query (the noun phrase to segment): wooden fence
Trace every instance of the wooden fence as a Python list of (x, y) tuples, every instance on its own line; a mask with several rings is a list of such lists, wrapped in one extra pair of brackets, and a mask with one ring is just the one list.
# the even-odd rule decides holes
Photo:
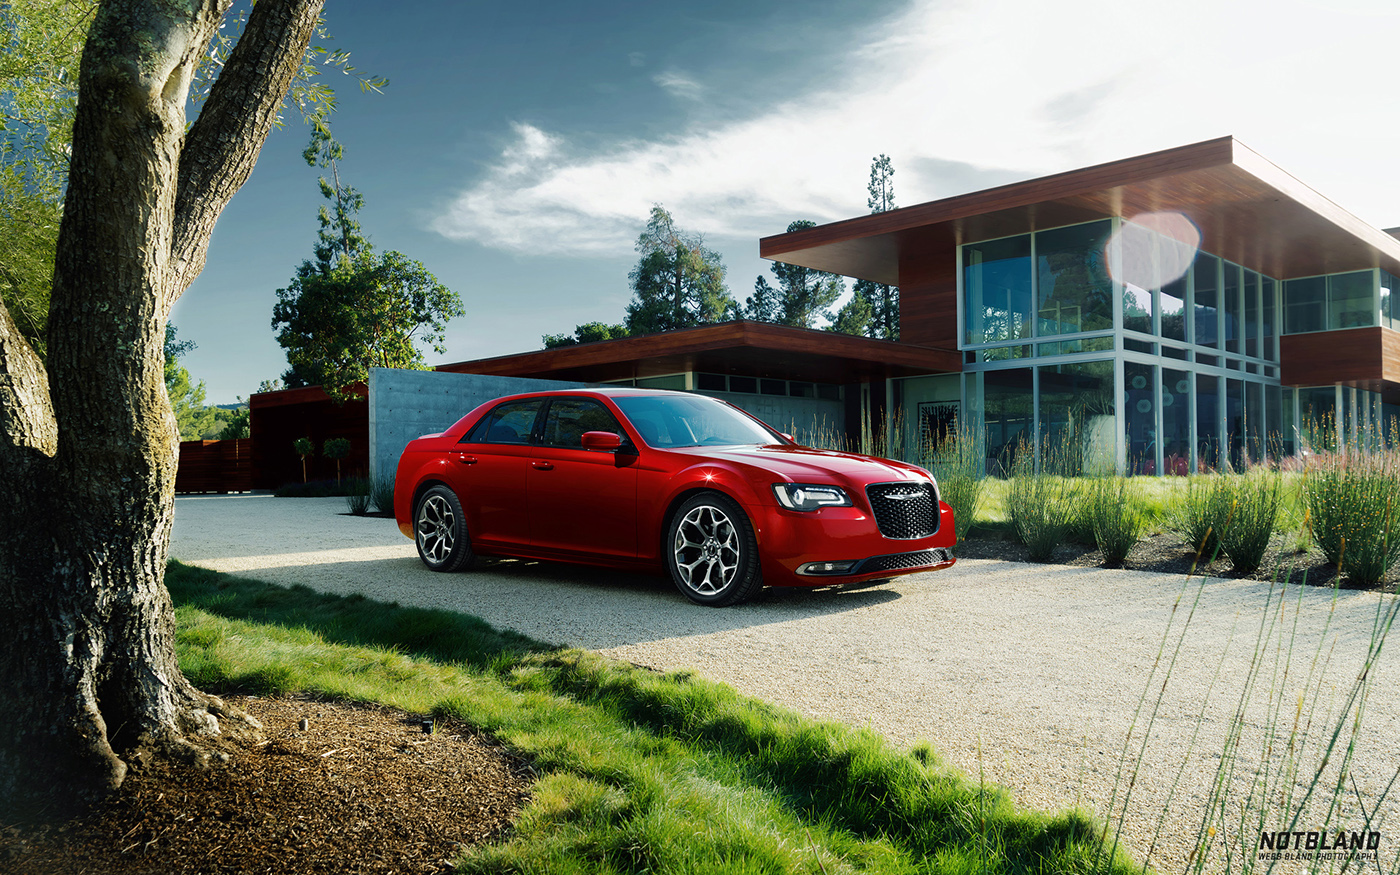
[(179, 462), (176, 480), (176, 493), (216, 492), (220, 493), (248, 491), (252, 489), (252, 438), (216, 441), (185, 441), (180, 444)]

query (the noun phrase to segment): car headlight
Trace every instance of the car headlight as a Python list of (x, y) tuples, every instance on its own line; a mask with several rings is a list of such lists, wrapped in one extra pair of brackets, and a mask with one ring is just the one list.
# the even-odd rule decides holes
[(792, 483), (779, 483), (773, 485), (773, 491), (779, 503), (785, 508), (798, 511), (814, 511), (823, 507), (840, 506), (851, 506), (852, 502), (846, 492), (839, 487), (827, 485)]

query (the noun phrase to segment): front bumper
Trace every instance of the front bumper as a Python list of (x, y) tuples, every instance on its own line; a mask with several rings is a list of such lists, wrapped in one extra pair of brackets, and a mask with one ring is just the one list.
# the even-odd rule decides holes
[(765, 584), (772, 586), (825, 586), (886, 578), (951, 566), (956, 561), (952, 554), (955, 538), (952, 510), (940, 501), (938, 530), (928, 537), (904, 540), (884, 537), (869, 514), (858, 507), (825, 508), (819, 511), (804, 513), (771, 507), (757, 530)]

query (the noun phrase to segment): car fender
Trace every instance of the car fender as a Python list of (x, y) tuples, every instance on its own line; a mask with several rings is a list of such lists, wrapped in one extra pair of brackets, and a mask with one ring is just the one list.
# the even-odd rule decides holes
[(394, 506), (396, 522), (401, 532), (407, 537), (414, 538), (413, 516), (415, 504), (423, 491), (438, 483), (452, 488), (448, 475), (449, 466), (446, 458), (431, 458), (428, 454), (405, 451), (396, 472)]
[(675, 508), (696, 492), (711, 491), (720, 493), (734, 501), (744, 510), (755, 530), (755, 535), (761, 540), (760, 526), (763, 516), (755, 512), (755, 508), (763, 503), (761, 496), (756, 492), (752, 481), (744, 472), (729, 464), (706, 461), (685, 468), (670, 476), (668, 484), (652, 493), (658, 496), (652, 513), (639, 514), (639, 559), (661, 559), (666, 529)]

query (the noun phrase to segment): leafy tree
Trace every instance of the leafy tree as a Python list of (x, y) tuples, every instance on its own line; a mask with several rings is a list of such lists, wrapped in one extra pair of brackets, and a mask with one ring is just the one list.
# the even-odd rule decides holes
[(827, 326), (826, 330), (836, 333), (864, 336), (869, 330), (873, 317), (869, 300), (858, 292), (853, 294), (832, 319), (831, 324)]
[(131, 762), (165, 756), (208, 761), (207, 737), (255, 731), (246, 716), (188, 683), (175, 659), (173, 610), (163, 582), (172, 518), (178, 435), (164, 389), (164, 327), (171, 307), (202, 269), (214, 222), (250, 172), (316, 31), (322, 0), (259, 0), (192, 125), (185, 120), (188, 89), (228, 6), (224, 0), (103, 0), (96, 8), (82, 57), (64, 204), (54, 259), (45, 363), (21, 332), (8, 304), (0, 305), (0, 495), (0, 597), (0, 816), (8, 820), (85, 804), (119, 787)]
[(322, 454), (327, 458), (333, 459), (336, 463), (337, 479), (337, 485), (341, 480), (341, 461), (348, 457), (352, 445), (348, 438), (338, 437), (328, 439), (324, 442)]
[[(843, 331), (843, 333), (861, 333), (874, 338), (899, 340), (899, 291), (896, 287), (865, 280), (857, 280), (854, 285), (854, 295), (865, 301), (865, 308), (857, 307), (844, 317), (837, 319), (853, 329), (860, 324), (858, 316), (861, 311), (868, 309), (871, 317), (862, 331)], [(892, 184), (894, 169), (888, 156), (881, 154), (872, 160), (867, 202), (872, 214), (896, 209)]]
[(369, 367), (424, 369), (419, 341), (442, 354), (446, 320), (465, 312), (458, 295), (441, 284), (422, 264), (392, 250), (378, 255), (361, 232), (357, 216), (364, 199), (355, 189), (342, 184), (337, 168), (344, 152), (322, 117), (314, 123), (311, 141), (303, 155), (311, 166), (330, 167), (331, 180), (319, 177), (320, 188), (331, 208), (321, 207), (314, 261), (303, 262), (288, 287), (278, 290), (271, 323), (292, 367), (282, 378), (288, 386), (320, 384), (330, 396), (341, 401), (351, 396), (350, 385), (367, 381)]
[(652, 208), (648, 224), (636, 243), (636, 249), (641, 257), (629, 276), (634, 298), (627, 308), (625, 327), (631, 336), (693, 327), (739, 317), (739, 307), (724, 285), (725, 271), (720, 254), (703, 246), (703, 237), (677, 229), (671, 215), (659, 205)]
[[(819, 318), (829, 316), (826, 309), (840, 297), (844, 290), (844, 280), (838, 275), (796, 265), (774, 262), (770, 269), (777, 280), (776, 299), (777, 323), (794, 327), (813, 328)], [(808, 220), (799, 220), (788, 224), (787, 233), (815, 227), (815, 223)], [(760, 288), (756, 283), (755, 295), (759, 295)]]
[(780, 322), (782, 317), (782, 311), (779, 293), (761, 275), (756, 278), (754, 291), (746, 300), (744, 307), (744, 318), (756, 321), (772, 323)]
[(242, 439), (251, 437), (250, 422), (250, 410), (246, 405), (231, 411), (227, 411), (227, 416), (222, 419), (222, 426), (215, 439), (222, 440)]
[(216, 420), (216, 409), (205, 406), (206, 395), (204, 381), (193, 384), (189, 371), (179, 364), (179, 358), (196, 348), (194, 341), (178, 341), (176, 327), (167, 322), (164, 349), (164, 379), (168, 396), (175, 416), (181, 441), (199, 440), (214, 427)]
[(630, 336), (626, 326), (622, 324), (611, 325), (596, 321), (577, 326), (573, 335), (564, 334), (550, 335), (545, 335), (541, 338), (545, 348), (549, 349), (585, 343), (617, 339)]
[(45, 336), (63, 191), (66, 180), (81, 45), (93, 13), (91, 5), (44, 0), (12, 0), (0, 7), (0, 116), (4, 121), (5, 136), (0, 137), (0, 256), (0, 297), (21, 333), (41, 359), (46, 353)]

